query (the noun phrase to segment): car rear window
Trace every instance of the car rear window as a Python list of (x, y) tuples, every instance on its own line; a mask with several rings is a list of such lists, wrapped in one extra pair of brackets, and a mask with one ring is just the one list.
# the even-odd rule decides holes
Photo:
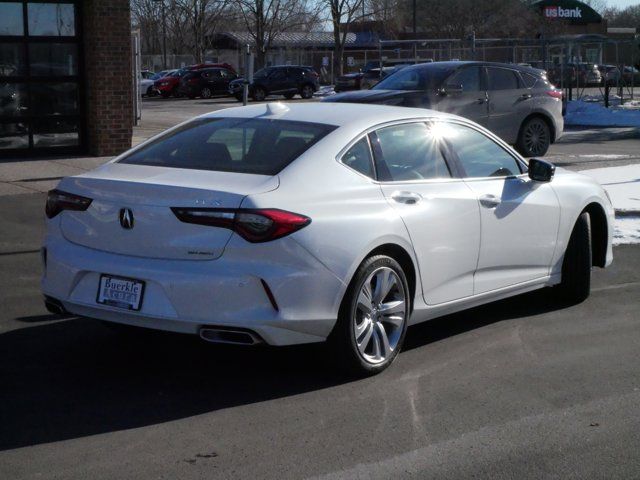
[(332, 125), (304, 122), (250, 118), (210, 118), (196, 120), (168, 133), (121, 159), (118, 163), (214, 171), (268, 175), (275, 175), (321, 139), (337, 127)]

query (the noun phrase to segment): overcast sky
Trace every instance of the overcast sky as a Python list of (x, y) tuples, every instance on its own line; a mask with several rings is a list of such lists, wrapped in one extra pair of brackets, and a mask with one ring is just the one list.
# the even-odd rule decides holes
[(605, 0), (608, 6), (613, 6), (621, 8), (624, 8), (629, 6), (634, 5), (640, 4), (640, 0)]

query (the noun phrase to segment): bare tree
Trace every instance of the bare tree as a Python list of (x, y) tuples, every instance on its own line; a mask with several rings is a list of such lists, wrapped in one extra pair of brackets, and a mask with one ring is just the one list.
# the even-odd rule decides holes
[(307, 27), (317, 18), (317, 10), (310, 8), (307, 0), (235, 0), (239, 15), (242, 19), (255, 44), (256, 54), (256, 66), (259, 68), (265, 65), (266, 53), (277, 36), (297, 28)]
[(191, 35), (193, 54), (197, 63), (203, 62), (206, 48), (206, 40), (207, 36), (214, 32), (217, 28), (228, 4), (230, 0), (175, 0), (176, 7), (181, 11), (185, 18)]
[(334, 71), (341, 76), (344, 72), (344, 54), (345, 46), (350, 27), (355, 20), (364, 18), (363, 12), (364, 0), (321, 0), (321, 4), (329, 8), (331, 17), (331, 23), (333, 28), (334, 46)]

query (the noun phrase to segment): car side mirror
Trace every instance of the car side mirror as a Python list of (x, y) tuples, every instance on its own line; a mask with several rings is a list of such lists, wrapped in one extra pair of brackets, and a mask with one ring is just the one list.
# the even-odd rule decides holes
[(462, 84), (446, 84), (442, 89), (442, 93), (445, 95), (459, 94), (463, 92), (463, 88)]
[(533, 158), (529, 160), (528, 169), (528, 174), (530, 179), (535, 181), (542, 182), (550, 182), (554, 176), (555, 170), (555, 166), (551, 163), (544, 160)]

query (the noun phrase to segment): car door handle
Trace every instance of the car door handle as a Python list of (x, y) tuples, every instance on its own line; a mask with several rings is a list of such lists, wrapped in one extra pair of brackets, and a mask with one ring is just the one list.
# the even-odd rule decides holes
[(490, 100), (487, 98), (479, 98), (477, 101), (478, 104), (483, 104), (488, 102)]
[(480, 196), (479, 200), (481, 205), (486, 208), (493, 208), (497, 206), (501, 203), (501, 199), (500, 198), (495, 196), (496, 195), (486, 194), (488, 195), (484, 195)]
[(391, 197), (395, 202), (409, 205), (413, 205), (418, 203), (423, 198), (420, 194), (412, 192), (406, 191), (397, 191), (392, 193)]
[(528, 93), (527, 93), (520, 95), (520, 99), (524, 100), (532, 98), (532, 94)]

